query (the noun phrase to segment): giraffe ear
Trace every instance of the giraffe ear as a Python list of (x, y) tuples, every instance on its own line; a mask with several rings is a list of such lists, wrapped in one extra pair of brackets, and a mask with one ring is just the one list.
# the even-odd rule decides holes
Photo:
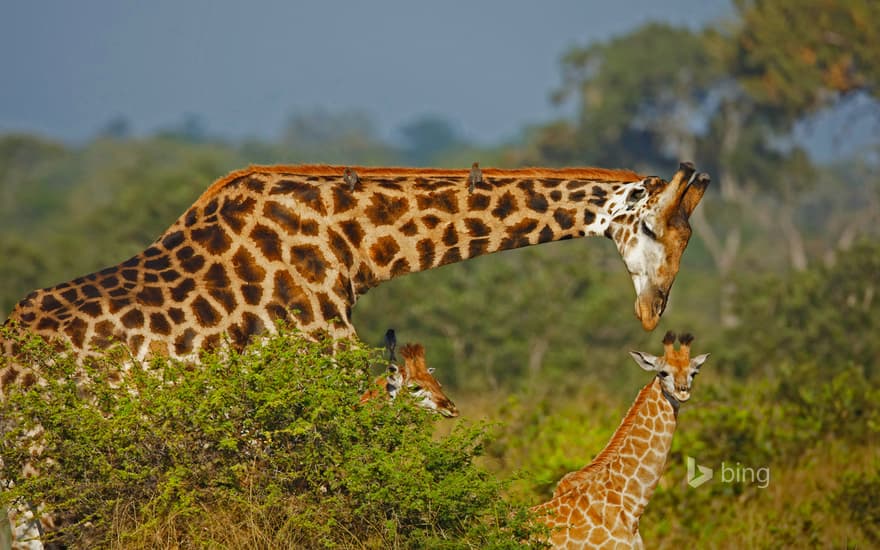
[(630, 351), (630, 354), (640, 367), (647, 371), (655, 371), (656, 367), (657, 357), (643, 352), (637, 351)]
[(707, 354), (702, 354), (695, 357), (691, 359), (690, 367), (696, 370), (699, 370), (701, 366), (708, 358), (710, 354), (706, 353)]

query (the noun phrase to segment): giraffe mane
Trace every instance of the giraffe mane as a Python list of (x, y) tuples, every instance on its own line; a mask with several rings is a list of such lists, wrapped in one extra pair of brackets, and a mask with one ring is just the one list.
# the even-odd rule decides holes
[[(348, 167), (360, 176), (415, 176), (438, 177), (444, 176), (459, 177), (466, 183), (472, 169), (419, 168), (405, 167), (349, 167), (338, 165), (304, 164), (302, 165), (252, 165), (247, 168), (234, 171), (216, 181), (201, 195), (196, 204), (211, 199), (229, 183), (239, 178), (256, 173), (268, 173), (309, 176), (341, 176)], [(597, 181), (628, 182), (643, 180), (644, 176), (631, 170), (621, 169), (608, 169), (591, 167), (550, 168), (532, 167), (507, 169), (490, 168), (482, 169), (482, 175), (488, 177), (517, 177), (593, 179)]]
[(652, 386), (656, 381), (656, 377), (642, 389), (636, 398), (619, 426), (607, 444), (588, 466), (581, 471), (586, 475), (600, 469), (607, 464), (610, 460), (619, 450), (624, 441), (631, 431), (638, 411), (643, 403), (648, 399)]

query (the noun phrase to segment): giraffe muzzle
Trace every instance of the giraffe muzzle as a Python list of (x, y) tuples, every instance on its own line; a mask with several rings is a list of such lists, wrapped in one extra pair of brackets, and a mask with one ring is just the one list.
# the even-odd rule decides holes
[(674, 397), (680, 402), (685, 402), (689, 400), (691, 396), (690, 390), (676, 390), (674, 393)]
[(637, 298), (635, 302), (635, 312), (636, 316), (641, 322), (644, 330), (649, 332), (656, 328), (665, 309), (667, 301), (667, 294), (661, 290), (654, 287), (649, 287), (642, 291)]

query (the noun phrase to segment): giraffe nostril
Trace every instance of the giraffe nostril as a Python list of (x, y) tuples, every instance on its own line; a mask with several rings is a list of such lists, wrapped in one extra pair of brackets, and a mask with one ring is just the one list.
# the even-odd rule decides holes
[(653, 307), (654, 313), (658, 316), (662, 314), (664, 307), (664, 300), (662, 294), (658, 290), (658, 295), (654, 298)]

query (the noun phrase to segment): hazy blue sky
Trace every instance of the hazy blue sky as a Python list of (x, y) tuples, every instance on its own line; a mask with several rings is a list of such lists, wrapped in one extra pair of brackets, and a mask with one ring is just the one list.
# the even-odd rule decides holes
[(364, 2), (268, 0), (152, 0), (141, 2), (117, 0), (3, 1), (0, 24), (0, 131), (26, 130), (69, 140), (89, 138), (113, 116), (125, 115), (138, 133), (178, 124), (186, 112), (203, 116), (209, 131), (226, 136), (276, 136), (290, 112), (361, 110), (371, 115), (384, 136), (391, 136), (396, 128), (422, 114), (440, 114), (455, 122), (467, 138), (487, 142), (512, 136), (527, 123), (545, 121), (557, 114), (547, 95), (559, 82), (559, 57), (569, 46), (610, 38), (654, 19), (696, 27), (733, 13), (729, 0), (627, 0), (605, 1), (550, 0), (542, 1), (487, 0), (422, 2), (402, 0)]

